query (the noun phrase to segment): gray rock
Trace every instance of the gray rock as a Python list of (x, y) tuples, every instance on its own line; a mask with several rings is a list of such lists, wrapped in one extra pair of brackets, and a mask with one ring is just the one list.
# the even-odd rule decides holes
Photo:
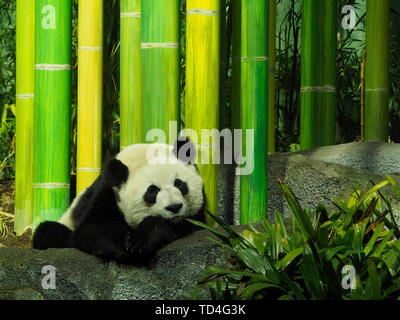
[[(142, 300), (157, 299), (185, 299), (190, 298), (196, 285), (196, 281), (204, 269), (210, 265), (224, 265), (229, 254), (226, 250), (206, 238), (212, 236), (209, 231), (199, 231), (188, 237), (178, 240), (159, 251), (152, 268), (139, 268), (119, 265), (115, 263), (104, 263), (96, 257), (83, 253), (75, 249), (50, 249), (42, 251), (22, 248), (0, 248), (0, 299), (46, 299), (69, 300), (94, 299), (98, 300), (109, 299), (127, 300), (136, 299)], [(55, 289), (43, 289), (42, 282), (47, 273), (42, 273), (43, 266), (54, 266), (56, 271), (55, 278)]]
[[(361, 142), (332, 146), (323, 147), (310, 150), (291, 153), (279, 153), (268, 156), (268, 206), (266, 210), (270, 216), (277, 210), (289, 217), (290, 212), (276, 182), (277, 178), (281, 178), (292, 188), (302, 205), (306, 207), (315, 208), (319, 203), (330, 204), (332, 199), (345, 198), (350, 196), (354, 188), (361, 189), (369, 189), (371, 185), (370, 181), (380, 182), (385, 179), (384, 174), (390, 174), (398, 182), (400, 174), (400, 144), (374, 141), (370, 142)], [(240, 176), (233, 177), (235, 168), (228, 165), (220, 166), (219, 174), (218, 199), (218, 213), (228, 222), (239, 225), (240, 199)], [(400, 209), (397, 198), (393, 196), (393, 192), (389, 186), (382, 189), (392, 198), (394, 210), (400, 214)]]
[[(338, 199), (348, 199), (354, 191), (354, 189), (363, 190), (369, 190), (372, 186), (371, 180), (375, 183), (381, 182), (386, 179), (383, 175), (373, 174), (360, 169), (356, 169), (345, 166), (314, 160), (300, 154), (287, 155), (283, 154), (274, 156), (272, 161), (270, 161), (270, 173), (268, 185), (269, 199), (269, 206), (268, 211), (270, 215), (276, 210), (282, 213), (287, 217), (290, 215), (290, 211), (278, 186), (277, 179), (279, 178), (286, 182), (292, 189), (301, 204), (304, 208), (316, 208), (319, 203), (323, 204), (332, 209), (334, 208), (331, 200)], [(385, 186), (381, 191), (390, 199), (394, 210), (398, 215), (400, 212), (400, 204), (398, 199), (390, 186)], [(393, 176), (394, 180), (400, 183), (400, 177)]]
[(366, 142), (356, 142), (332, 146), (322, 147), (310, 150), (302, 151), (296, 153), (305, 155), (315, 160), (338, 164), (364, 170), (371, 173), (382, 174), (400, 174), (400, 144), (394, 143), (386, 143), (378, 141), (370, 141)]

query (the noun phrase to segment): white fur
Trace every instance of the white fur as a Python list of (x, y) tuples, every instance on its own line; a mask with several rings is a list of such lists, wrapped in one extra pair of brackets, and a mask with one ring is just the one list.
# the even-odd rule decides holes
[[(128, 180), (120, 188), (114, 190), (119, 194), (119, 198), (118, 206), (123, 213), (126, 221), (130, 226), (135, 227), (146, 217), (151, 216), (159, 216), (170, 219), (178, 217), (185, 217), (196, 214), (200, 209), (203, 203), (203, 182), (195, 167), (178, 160), (173, 153), (173, 147), (165, 144), (138, 144), (127, 147), (115, 157), (122, 162), (128, 167), (129, 173)], [(154, 185), (161, 189), (157, 196), (156, 203), (152, 205), (145, 203), (143, 197), (147, 189), (150, 185)], [(187, 195), (183, 196), (179, 189), (174, 186), (174, 181), (178, 178), (187, 183), (189, 191)], [(175, 214), (165, 209), (170, 204), (182, 203), (182, 208)]]

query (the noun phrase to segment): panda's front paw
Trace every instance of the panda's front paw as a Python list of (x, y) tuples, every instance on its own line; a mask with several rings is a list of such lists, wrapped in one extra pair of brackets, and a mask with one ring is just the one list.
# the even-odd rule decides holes
[(127, 252), (132, 254), (133, 253), (136, 251), (137, 251), (141, 244), (135, 236), (133, 232), (129, 232), (126, 234), (125, 241), (125, 249)]
[(177, 239), (177, 237), (173, 230), (163, 219), (156, 217), (151, 217), (146, 219), (134, 230), (130, 230), (126, 236), (125, 241), (125, 247), (127, 252), (138, 257), (142, 258), (151, 256), (159, 249), (169, 243)]
[(131, 231), (126, 235), (125, 242), (125, 249), (130, 255), (138, 257), (142, 257), (148, 256), (152, 254), (153, 249), (150, 245), (149, 247), (148, 239), (143, 237), (139, 234), (137, 232)]

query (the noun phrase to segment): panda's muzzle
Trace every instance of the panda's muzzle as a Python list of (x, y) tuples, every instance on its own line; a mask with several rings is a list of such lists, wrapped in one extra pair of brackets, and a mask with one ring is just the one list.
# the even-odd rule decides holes
[(171, 212), (176, 214), (176, 212), (177, 214), (182, 207), (184, 205), (181, 203), (177, 203), (175, 204), (170, 205), (166, 207), (165, 208), (165, 209)]

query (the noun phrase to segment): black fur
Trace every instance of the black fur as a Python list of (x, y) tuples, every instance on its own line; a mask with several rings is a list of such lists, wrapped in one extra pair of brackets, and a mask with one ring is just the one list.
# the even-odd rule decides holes
[(40, 224), (36, 230), (33, 239), (33, 247), (37, 249), (45, 250), (51, 247), (54, 248), (64, 248), (69, 247), (69, 239), (72, 233), (72, 231), (64, 225), (57, 222), (47, 221), (47, 222)]
[(146, 191), (143, 197), (144, 201), (149, 204), (153, 204), (156, 203), (156, 199), (157, 195), (160, 190), (161, 189), (154, 185), (150, 185)]
[(194, 144), (186, 137), (182, 136), (177, 138), (177, 140), (174, 145), (173, 152), (177, 158), (181, 160), (182, 162), (191, 164), (193, 163), (196, 156), (196, 150)]
[[(117, 205), (115, 194), (112, 188), (121, 185), (127, 178), (126, 166), (119, 161), (114, 159), (109, 162), (104, 171), (97, 179), (82, 195), (74, 209), (72, 215), (76, 230), (72, 231), (60, 223), (46, 221), (39, 225), (33, 236), (33, 248), (40, 249), (70, 247), (79, 249), (84, 252), (95, 255), (107, 261), (113, 260), (119, 263), (125, 264), (144, 265), (148, 263), (156, 251), (167, 244), (196, 230), (196, 226), (184, 220), (180, 221), (169, 220), (159, 217), (148, 217), (141, 222), (136, 229), (130, 229)], [(189, 218), (204, 221), (205, 196), (204, 203), (200, 211), (195, 215)]]
[(128, 176), (129, 172), (128, 169), (120, 160), (116, 159), (111, 159), (107, 164), (105, 169), (104, 172), (105, 178), (111, 185), (112, 186), (116, 187), (121, 185), (125, 182), (127, 181)]
[(188, 194), (189, 191), (187, 183), (179, 179), (176, 179), (174, 183), (174, 186), (180, 190), (183, 196), (184, 195)]

